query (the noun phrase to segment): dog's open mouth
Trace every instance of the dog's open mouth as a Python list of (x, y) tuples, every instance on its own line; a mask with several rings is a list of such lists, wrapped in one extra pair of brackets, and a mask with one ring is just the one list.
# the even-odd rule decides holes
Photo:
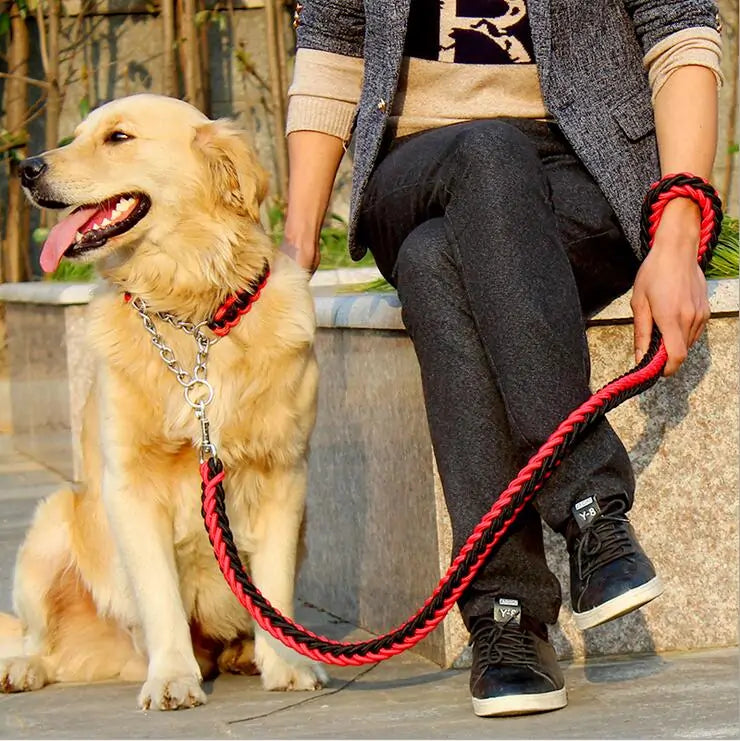
[(127, 232), (145, 216), (151, 205), (149, 197), (143, 193), (126, 193), (107, 199), (100, 203), (78, 207), (54, 227), (50, 232), (44, 244), (40, 258), (41, 267), (46, 272), (52, 272), (57, 268), (62, 257), (79, 257), (104, 245), (111, 238)]

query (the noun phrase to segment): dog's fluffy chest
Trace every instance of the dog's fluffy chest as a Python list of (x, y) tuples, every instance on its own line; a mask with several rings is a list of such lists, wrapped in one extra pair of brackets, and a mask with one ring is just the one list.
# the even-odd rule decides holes
[[(217, 340), (209, 349), (205, 375), (213, 390), (213, 399), (207, 408), (212, 439), (219, 447), (223, 456), (258, 458), (275, 455), (267, 451), (290, 445), (289, 437), (297, 429), (303, 437), (307, 431), (299, 413), (309, 410), (316, 383), (312, 344), (314, 327), (310, 298), (304, 284), (302, 291), (291, 291), (292, 311), (275, 311), (275, 306), (258, 306), (226, 336)], [(114, 394), (116, 382), (130, 387), (125, 395), (130, 404), (132, 395), (146, 412), (146, 424), (138, 432), (162, 438), (168, 443), (188, 443), (196, 446), (200, 441), (201, 428), (172, 367), (168, 368), (134, 309), (111, 297), (106, 297), (94, 306), (90, 332), (92, 345), (99, 360), (99, 371), (111, 375)], [(156, 317), (153, 322), (163, 344), (170, 349), (176, 361), (174, 369), (182, 369), (189, 377), (193, 375), (197, 349), (194, 337)], [(279, 303), (279, 291), (274, 289), (260, 303)], [(193, 390), (191, 398), (198, 399), (205, 395), (202, 388)]]

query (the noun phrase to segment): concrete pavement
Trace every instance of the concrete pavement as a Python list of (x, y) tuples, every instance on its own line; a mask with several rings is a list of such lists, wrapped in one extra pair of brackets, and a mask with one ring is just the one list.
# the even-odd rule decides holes
[[(444, 670), (410, 653), (377, 665), (360, 668), (330, 668), (331, 684), (317, 693), (269, 693), (262, 690), (257, 677), (224, 676), (207, 685), (208, 704), (197, 709), (165, 713), (136, 710), (137, 685), (105, 682), (87, 686), (55, 685), (34, 693), (0, 696), (0, 738), (477, 738), (622, 738), (730, 739), (740, 737), (738, 655), (736, 647), (709, 651), (618, 658), (565, 665), (569, 707), (555, 713), (506, 719), (477, 719), (471, 711), (466, 671)], [(51, 492), (62, 480), (39, 465), (12, 451), (7, 438), (0, 438), (0, 610), (9, 610), (13, 557), (39, 497)], [(318, 609), (303, 604), (298, 617), (308, 627), (334, 638), (361, 639), (366, 634)]]

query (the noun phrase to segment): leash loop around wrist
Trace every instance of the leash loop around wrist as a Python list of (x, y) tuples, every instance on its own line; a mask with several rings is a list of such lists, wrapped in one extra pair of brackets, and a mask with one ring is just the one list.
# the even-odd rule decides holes
[(646, 253), (652, 246), (656, 232), (666, 206), (675, 199), (686, 198), (692, 201), (698, 206), (700, 213), (700, 232), (697, 253), (697, 260), (701, 268), (705, 271), (720, 234), (723, 215), (722, 210), (722, 203), (714, 187), (706, 179), (693, 175), (681, 173), (666, 175), (651, 186), (646, 196), (641, 215), (640, 226), (640, 237), (642, 249)]

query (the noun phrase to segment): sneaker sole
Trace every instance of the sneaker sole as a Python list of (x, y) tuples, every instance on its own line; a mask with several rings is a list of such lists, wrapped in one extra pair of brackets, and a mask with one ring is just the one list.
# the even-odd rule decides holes
[(628, 613), (646, 604), (662, 594), (664, 590), (663, 582), (659, 576), (655, 576), (652, 580), (638, 587), (632, 589), (596, 607), (581, 613), (572, 612), (577, 627), (581, 630), (591, 628)]
[(482, 717), (519, 715), (557, 710), (566, 706), (567, 702), (566, 688), (550, 692), (529, 694), (518, 694), (484, 699), (472, 698), (473, 710), (476, 715)]

